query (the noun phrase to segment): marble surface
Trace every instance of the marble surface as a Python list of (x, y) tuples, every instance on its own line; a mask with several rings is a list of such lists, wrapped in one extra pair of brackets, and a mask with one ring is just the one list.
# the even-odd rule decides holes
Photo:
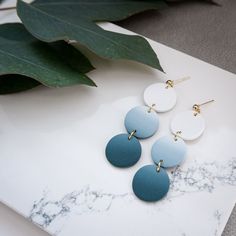
[[(112, 167), (106, 160), (104, 153), (105, 144), (111, 136), (125, 131), (123, 120), (125, 115), (130, 108), (143, 104), (142, 93), (146, 86), (157, 81), (164, 81), (167, 77), (160, 73), (138, 64), (119, 61), (115, 62), (97, 60), (93, 54), (89, 56), (100, 69), (89, 74), (97, 83), (99, 88), (74, 87), (56, 90), (40, 88), (21, 94), (1, 97), (0, 114), (2, 124), (0, 141), (3, 145), (0, 163), (0, 200), (12, 207), (45, 230), (54, 235), (100, 235), (108, 234), (119, 235), (151, 235), (157, 230), (162, 235), (192, 235), (221, 235), (235, 202), (236, 194), (236, 135), (234, 103), (235, 97), (234, 88), (236, 84), (235, 75), (188, 56), (157, 43), (150, 41), (153, 47), (157, 51), (167, 75), (175, 78), (190, 75), (192, 79), (177, 87), (178, 100), (176, 109), (160, 116), (161, 125), (159, 133), (148, 140), (142, 141), (143, 151), (142, 159), (133, 167), (128, 170), (122, 170)], [(153, 142), (159, 137), (169, 132), (169, 122), (172, 116), (180, 111), (188, 109), (195, 103), (213, 98), (217, 101), (202, 111), (208, 125), (205, 133), (196, 141), (188, 143), (188, 158), (181, 167), (169, 171), (171, 182), (171, 189), (164, 201), (148, 204), (140, 201), (133, 194), (131, 188), (132, 177), (138, 168), (151, 162), (150, 148)], [(127, 32), (111, 24), (106, 24), (107, 29)], [(222, 90), (228, 92), (226, 97)]]
[[(101, 190), (94, 190), (88, 185), (81, 189), (67, 193), (58, 199), (51, 198), (49, 189), (44, 191), (41, 198), (37, 201), (35, 201), (30, 211), (29, 220), (37, 224), (44, 229), (52, 229), (54, 234), (60, 234), (63, 228), (62, 222), (67, 222), (67, 217), (72, 217), (93, 214), (99, 214), (111, 212), (112, 215), (114, 205), (121, 204), (121, 206), (128, 203), (127, 208), (134, 210), (134, 206), (136, 199), (132, 192), (117, 193), (105, 192)], [(223, 165), (220, 165), (216, 162), (207, 162), (199, 164), (197, 161), (193, 161), (192, 164), (185, 168), (179, 167), (169, 173), (171, 181), (170, 192), (161, 204), (152, 204), (152, 211), (160, 210), (164, 211), (165, 207), (160, 205), (171, 204), (177, 198), (182, 198), (192, 193), (202, 193), (202, 192), (214, 194), (214, 192), (218, 186), (236, 186), (236, 158), (233, 158)], [(220, 235), (219, 229), (223, 216), (224, 218), (223, 212), (220, 207), (212, 211), (212, 228), (209, 234), (199, 231), (204, 235)], [(163, 231), (163, 233), (178, 235), (187, 235), (184, 230), (177, 233), (167, 231)], [(160, 212), (155, 216), (159, 218), (162, 213)], [(193, 232), (190, 231), (192, 236)], [(175, 221), (174, 217), (172, 220)]]

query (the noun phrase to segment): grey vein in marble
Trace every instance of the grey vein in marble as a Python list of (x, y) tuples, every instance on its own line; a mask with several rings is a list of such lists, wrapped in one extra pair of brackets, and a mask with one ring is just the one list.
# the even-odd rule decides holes
[[(35, 201), (29, 215), (29, 219), (43, 228), (48, 228), (52, 223), (72, 214), (81, 215), (81, 214), (98, 213), (109, 211), (115, 200), (119, 199), (123, 201), (127, 198), (130, 202), (136, 200), (132, 193), (113, 194), (100, 191), (91, 190), (89, 186), (78, 191), (74, 191), (67, 194), (58, 200), (49, 200), (45, 191), (40, 201)], [(184, 194), (205, 191), (211, 194), (218, 185), (236, 186), (236, 158), (233, 158), (222, 166), (216, 162), (206, 163), (198, 163), (197, 161), (193, 161), (191, 165), (185, 169), (179, 167), (169, 173), (170, 179), (171, 181), (170, 190), (166, 199), (167, 201), (173, 198)], [(219, 220), (220, 214), (218, 210), (214, 217)]]
[(232, 159), (223, 165), (219, 165), (217, 162), (205, 163), (199, 163), (196, 161), (193, 162), (191, 166), (186, 169), (183, 169), (179, 167), (172, 171), (170, 175), (171, 183), (170, 187), (171, 197), (176, 195), (183, 194), (191, 192), (195, 192), (206, 191), (210, 193), (215, 189), (218, 184), (225, 185), (236, 186), (236, 158), (232, 158)]
[(125, 198), (130, 196), (132, 194), (126, 193), (121, 194), (103, 193), (105, 192), (91, 190), (90, 187), (86, 187), (78, 191), (74, 191), (65, 195), (59, 200), (47, 200), (47, 192), (44, 192), (43, 197), (38, 201), (34, 203), (30, 213), (29, 219), (43, 228), (46, 228), (54, 221), (59, 218), (64, 217), (73, 212), (78, 215), (85, 213), (100, 212), (104, 212), (109, 210), (111, 206), (113, 201), (121, 198)]

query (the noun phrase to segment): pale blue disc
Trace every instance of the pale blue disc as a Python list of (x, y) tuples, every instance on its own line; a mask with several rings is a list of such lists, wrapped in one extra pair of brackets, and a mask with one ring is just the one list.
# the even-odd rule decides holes
[(174, 136), (163, 136), (154, 143), (152, 147), (151, 154), (153, 160), (157, 165), (161, 159), (162, 161), (163, 159), (162, 166), (163, 167), (167, 168), (176, 166), (180, 164), (184, 159), (186, 155), (187, 148), (185, 142), (180, 138), (174, 139)]
[(156, 165), (146, 165), (138, 170), (134, 176), (132, 184), (133, 190), (135, 194), (139, 199), (150, 202), (157, 201), (163, 198), (167, 193), (168, 192), (170, 183), (168, 175), (166, 171), (162, 168), (161, 167), (159, 172), (157, 172), (157, 168)]
[(130, 134), (121, 134), (114, 136), (108, 143), (105, 151), (107, 159), (111, 164), (117, 167), (129, 167), (133, 165), (140, 159), (141, 153), (141, 147), (140, 143), (137, 138), (136, 139), (133, 135), (130, 140), (128, 139), (129, 135)]
[(149, 107), (145, 106), (137, 106), (139, 107), (135, 107), (128, 112), (125, 118), (125, 126), (128, 132), (130, 133), (135, 130), (136, 130), (135, 137), (140, 138), (147, 138), (155, 134), (159, 127), (159, 120), (158, 116), (155, 111), (152, 110), (151, 109), (149, 113)]

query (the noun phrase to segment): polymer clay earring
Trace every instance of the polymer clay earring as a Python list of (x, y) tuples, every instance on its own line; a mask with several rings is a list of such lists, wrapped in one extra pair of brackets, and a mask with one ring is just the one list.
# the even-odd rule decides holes
[(133, 190), (136, 196), (142, 200), (150, 202), (157, 201), (161, 199), (166, 195), (169, 190), (170, 181), (167, 173), (166, 169), (178, 166), (182, 163), (186, 156), (187, 148), (185, 141), (197, 139), (203, 132), (205, 128), (205, 122), (201, 114), (200, 107), (215, 100), (212, 100), (201, 104), (195, 104), (192, 110), (177, 114), (172, 120), (170, 127), (173, 136), (164, 136), (160, 138), (154, 143), (152, 147), (151, 154), (154, 165), (147, 165), (139, 169), (134, 176), (132, 184)]
[(128, 133), (119, 134), (113, 137), (108, 143), (105, 151), (107, 159), (111, 164), (117, 167), (129, 167), (137, 163), (140, 158), (141, 154), (141, 147), (140, 143), (138, 139), (145, 139), (150, 137), (156, 133), (159, 127), (159, 118), (156, 112), (165, 112), (171, 110), (175, 106), (177, 98), (176, 93), (173, 87), (177, 83), (181, 82), (189, 78), (188, 77), (177, 80), (168, 80), (164, 83), (156, 83), (151, 85), (145, 89), (144, 94), (144, 99), (145, 105), (132, 108), (126, 115), (124, 124), (126, 129)]
[(193, 106), (193, 110), (186, 111), (179, 113), (172, 119), (170, 127), (171, 130), (174, 134), (181, 130), (181, 137), (185, 140), (189, 141), (194, 140), (201, 136), (204, 131), (205, 127), (205, 121), (201, 113), (200, 107), (209, 103), (213, 102), (215, 100), (210, 100), (201, 104), (196, 104)]

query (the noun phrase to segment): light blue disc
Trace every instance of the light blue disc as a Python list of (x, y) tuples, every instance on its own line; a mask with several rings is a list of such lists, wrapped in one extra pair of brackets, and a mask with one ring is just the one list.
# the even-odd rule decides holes
[(135, 130), (136, 130), (135, 137), (140, 138), (147, 138), (155, 134), (159, 127), (159, 120), (158, 116), (155, 111), (152, 110), (151, 109), (149, 113), (149, 107), (145, 106), (137, 106), (139, 107), (135, 107), (128, 112), (125, 118), (125, 126), (128, 132), (129, 133), (130, 133)]
[(186, 155), (187, 148), (185, 142), (180, 138), (174, 139), (174, 137), (172, 136), (163, 136), (154, 143), (152, 147), (151, 154), (153, 160), (157, 165), (161, 159), (162, 161), (163, 159), (162, 167), (163, 167), (167, 168), (176, 166), (180, 164), (184, 159)]
[(133, 165), (140, 159), (141, 153), (141, 147), (140, 143), (137, 138), (136, 139), (133, 135), (130, 140), (128, 139), (129, 135), (130, 134), (121, 134), (114, 136), (108, 143), (105, 151), (107, 159), (111, 164), (117, 167), (129, 167)]
[(159, 172), (158, 173), (156, 165), (146, 165), (138, 170), (134, 176), (132, 184), (133, 190), (135, 194), (139, 199), (150, 202), (157, 201), (163, 198), (167, 193), (168, 192), (170, 183), (168, 175), (166, 171), (162, 168), (161, 167)]

